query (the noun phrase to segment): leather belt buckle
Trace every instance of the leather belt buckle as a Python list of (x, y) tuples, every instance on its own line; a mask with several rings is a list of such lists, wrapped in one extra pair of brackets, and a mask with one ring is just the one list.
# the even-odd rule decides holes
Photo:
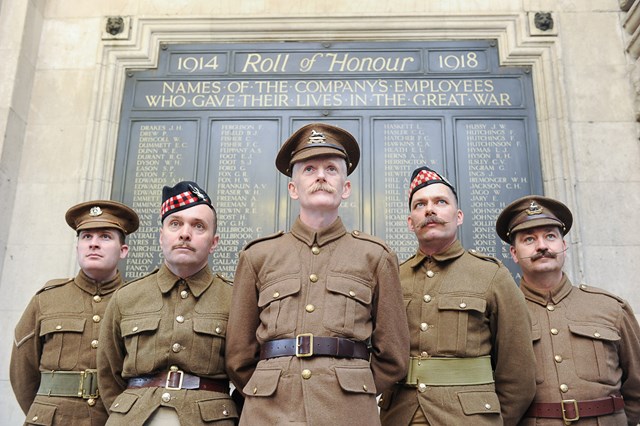
[[(165, 389), (172, 390), (180, 390), (182, 387), (184, 376), (184, 371), (180, 370), (175, 366), (170, 366), (170, 370), (167, 374), (165, 385)], [(178, 377), (178, 383), (176, 387), (174, 377), (177, 373)]]
[[(575, 399), (561, 401), (562, 417), (565, 425), (569, 425), (572, 422), (576, 421), (580, 419), (578, 404)], [(567, 417), (567, 407), (571, 408), (572, 406), (575, 413), (575, 417), (571, 418)]]
[[(97, 383), (95, 382), (97, 373), (96, 370), (87, 369), (81, 372), (79, 395), (77, 395), (85, 399), (93, 399), (98, 398), (99, 394), (97, 387)], [(94, 392), (91, 392), (93, 388)]]
[(313, 334), (309, 333), (303, 333), (305, 334), (300, 334), (296, 336), (296, 340), (295, 355), (297, 357), (309, 357), (313, 356)]

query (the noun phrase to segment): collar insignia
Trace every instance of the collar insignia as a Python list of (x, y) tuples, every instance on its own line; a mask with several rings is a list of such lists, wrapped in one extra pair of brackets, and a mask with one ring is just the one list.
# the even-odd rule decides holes
[(312, 130), (309, 139), (308, 143), (310, 144), (317, 143), (324, 143), (326, 142), (326, 138), (323, 133)]
[(89, 216), (94, 217), (102, 215), (103, 212), (99, 206), (95, 206), (90, 209)]
[(530, 216), (542, 214), (543, 210), (540, 206), (535, 203), (533, 200), (530, 204), (529, 208), (524, 211)]

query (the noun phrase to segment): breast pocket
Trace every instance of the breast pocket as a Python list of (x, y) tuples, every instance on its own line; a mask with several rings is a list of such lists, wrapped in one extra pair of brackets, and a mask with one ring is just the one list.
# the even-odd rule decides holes
[(191, 354), (191, 359), (192, 371), (197, 374), (206, 374), (210, 375), (224, 371), (224, 359), (225, 341), (227, 325), (227, 318), (206, 317), (206, 318), (193, 318), (193, 350)]
[(372, 290), (369, 283), (357, 277), (340, 275), (329, 275), (326, 283), (327, 293), (324, 309), (323, 322), (326, 328), (342, 335), (360, 340), (366, 340), (371, 333), (371, 316)]
[(611, 385), (616, 384), (620, 377), (619, 367), (618, 346), (621, 338), (617, 330), (605, 326), (586, 324), (570, 324), (572, 354), (575, 362), (577, 375), (583, 379), (590, 381), (595, 381)]
[(262, 288), (259, 295), (258, 305), (260, 309), (260, 318), (262, 323), (266, 329), (267, 334), (266, 339), (272, 339), (293, 332), (296, 325), (299, 299), (299, 295), (301, 288), (300, 277), (293, 277), (268, 284)]
[(538, 324), (532, 327), (532, 342), (537, 365), (536, 372), (536, 383), (539, 384), (543, 383), (545, 381), (544, 370), (542, 367), (542, 362), (544, 358), (544, 352), (541, 341), (541, 328)]
[(153, 370), (155, 364), (155, 360), (157, 332), (159, 327), (160, 317), (146, 317), (142, 318), (128, 318), (121, 321), (121, 332), (129, 359), (133, 361), (125, 363), (125, 366), (131, 366), (134, 371), (122, 371), (131, 375), (137, 375), (149, 373)]
[(440, 299), (438, 303), (439, 317), (437, 350), (443, 354), (455, 354), (464, 352), (468, 354), (479, 354), (481, 343), (488, 335), (488, 320), (485, 316), (486, 306), (486, 301), (482, 298), (466, 296), (445, 296)]
[(41, 321), (40, 328), (40, 337), (44, 339), (43, 353), (41, 359), (42, 366), (48, 369), (57, 370), (70, 370), (75, 368), (77, 364), (81, 347), (81, 341), (85, 326), (86, 319), (80, 318), (58, 317), (60, 318), (48, 318)]

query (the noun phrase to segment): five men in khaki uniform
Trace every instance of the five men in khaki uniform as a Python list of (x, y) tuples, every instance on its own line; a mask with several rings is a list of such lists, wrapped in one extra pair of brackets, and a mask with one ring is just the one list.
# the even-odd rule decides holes
[(31, 300), (15, 328), (15, 337), (10, 366), (10, 381), (17, 399), (26, 416), (25, 424), (54, 425), (103, 426), (107, 419), (107, 412), (97, 391), (96, 349), (105, 342), (99, 337), (99, 327), (109, 300), (114, 292), (123, 282), (117, 269), (118, 261), (127, 255), (128, 247), (125, 243), (125, 236), (138, 229), (139, 220), (137, 214), (127, 206), (113, 201), (98, 200), (79, 204), (69, 209), (65, 217), (67, 222), (77, 233), (77, 261), (81, 269), (75, 278), (49, 281)]
[(212, 271), (208, 265), (208, 257), (215, 251), (219, 238), (216, 234), (216, 213), (209, 197), (195, 182), (181, 182), (172, 187), (164, 187), (161, 211), (162, 225), (159, 239), (165, 261), (160, 269), (138, 280), (132, 281), (116, 292), (106, 312), (101, 332), (104, 344), (100, 346), (98, 356), (99, 390), (110, 413), (108, 425), (228, 425), (233, 425), (238, 417), (236, 407), (229, 394), (229, 384), (224, 365), (225, 340), (232, 286)]
[(463, 212), (459, 209), (455, 189), (446, 179), (428, 167), (420, 167), (413, 172), (410, 182), (408, 227), (417, 236), (418, 252), (399, 267), (411, 340), (411, 356), (407, 378), (389, 391), (384, 393), (380, 402), (382, 425), (394, 426), (425, 424), (432, 425), (515, 425), (529, 406), (535, 391), (535, 361), (532, 347), (530, 325), (524, 299), (507, 269), (497, 260), (471, 250), (466, 252), (456, 237), (457, 229), (463, 222)]
[(567, 246), (563, 236), (571, 229), (573, 220), (571, 212), (563, 203), (547, 197), (533, 195), (517, 199), (504, 209), (497, 220), (496, 229), (500, 238), (509, 244), (512, 258), (522, 269), (520, 288), (524, 294), (532, 322), (533, 345), (536, 357), (536, 375), (537, 389), (534, 401), (522, 421), (521, 425), (553, 425), (574, 424), (582, 426), (637, 425), (640, 420), (640, 328), (630, 306), (623, 300), (603, 290), (586, 285), (574, 286), (562, 270), (565, 261)]
[(356, 139), (343, 129), (323, 123), (305, 125), (293, 134), (282, 146), (276, 160), (278, 170), (291, 178), (288, 187), (290, 198), (299, 202), (300, 214), (288, 233), (280, 233), (252, 242), (241, 252), (234, 281), (234, 289), (227, 338), (226, 360), (230, 378), (246, 396), (240, 425), (316, 425), (347, 424), (369, 426), (379, 424), (376, 395), (406, 375), (409, 344), (396, 256), (382, 241), (357, 231), (348, 233), (338, 215), (339, 204), (350, 196), (351, 184), (346, 178), (357, 166), (360, 154)]

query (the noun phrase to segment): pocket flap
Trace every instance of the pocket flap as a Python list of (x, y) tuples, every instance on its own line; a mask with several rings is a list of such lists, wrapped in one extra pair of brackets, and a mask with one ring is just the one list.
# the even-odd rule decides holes
[(243, 390), (244, 394), (250, 396), (264, 397), (273, 395), (277, 387), (281, 373), (281, 369), (256, 369), (249, 381)]
[(352, 298), (359, 301), (361, 303), (367, 305), (371, 303), (372, 299), (372, 291), (370, 287), (364, 283), (358, 281), (351, 277), (347, 278), (343, 276), (330, 276), (327, 281), (326, 287), (330, 292), (341, 294), (348, 298)]
[(368, 368), (335, 367), (336, 375), (340, 386), (344, 391), (354, 393), (376, 394), (376, 389), (371, 370)]
[(486, 413), (493, 414), (500, 414), (500, 405), (499, 400), (495, 392), (483, 391), (470, 391), (466, 392), (458, 392), (457, 395), (464, 413), (467, 415)]
[(570, 323), (569, 328), (572, 333), (577, 335), (595, 340), (614, 341), (618, 341), (621, 339), (618, 331), (604, 326), (591, 325), (571, 324)]
[(26, 416), (25, 424), (30, 425), (52, 425), (57, 407), (55, 405), (38, 402), (33, 402)]
[(199, 408), (201, 417), (203, 421), (207, 422), (228, 419), (237, 419), (239, 416), (235, 405), (230, 398), (212, 398), (214, 399), (200, 400), (196, 402)]
[(258, 303), (258, 307), (263, 307), (274, 301), (283, 299), (299, 292), (301, 288), (300, 277), (295, 277), (275, 282), (264, 287), (260, 293)]
[(225, 320), (214, 318), (193, 318), (193, 330), (198, 333), (224, 337), (226, 335), (227, 321)]
[(441, 298), (438, 303), (438, 308), (441, 310), (446, 310), (467, 311), (471, 310), (484, 313), (486, 309), (486, 300), (480, 298), (465, 296), (447, 296)]
[(40, 336), (43, 336), (50, 333), (61, 332), (83, 332), (85, 327), (86, 319), (82, 318), (66, 318), (48, 318), (41, 321)]
[(128, 413), (132, 407), (139, 398), (139, 396), (135, 394), (129, 393), (125, 391), (118, 396), (113, 403), (109, 409), (111, 412), (122, 413)]
[(147, 317), (143, 318), (133, 318), (122, 320), (121, 325), (121, 333), (122, 337), (125, 337), (141, 333), (147, 331), (157, 330), (160, 322), (160, 317)]

